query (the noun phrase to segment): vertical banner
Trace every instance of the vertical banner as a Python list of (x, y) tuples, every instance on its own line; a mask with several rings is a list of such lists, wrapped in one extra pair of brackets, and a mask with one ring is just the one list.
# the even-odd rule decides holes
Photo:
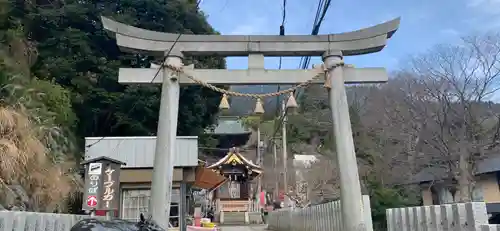
[(259, 202), (262, 208), (264, 207), (266, 203), (266, 199), (265, 192), (263, 191), (261, 191), (259, 196)]
[(105, 210), (117, 210), (119, 206), (119, 197), (120, 187), (119, 188), (120, 183), (119, 181), (120, 167), (122, 166), (114, 163), (108, 163), (103, 172), (103, 178), (102, 182), (103, 186), (102, 194), (101, 196), (103, 203), (100, 207), (100, 209)]

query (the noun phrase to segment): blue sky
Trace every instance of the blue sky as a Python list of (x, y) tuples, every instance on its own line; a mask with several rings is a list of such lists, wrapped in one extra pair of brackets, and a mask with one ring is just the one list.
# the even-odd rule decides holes
[[(346, 58), (346, 62), (353, 64), (359, 67), (385, 67), (391, 70), (397, 69), (409, 55), (428, 51), (434, 44), (455, 42), (462, 36), (494, 30), (500, 28), (500, 0), (420, 0), (416, 1), (404, 0), (333, 0), (332, 4), (320, 30), (320, 34), (344, 32), (371, 26), (400, 16), (402, 19), (400, 28), (383, 51), (375, 54)], [(217, 30), (223, 34), (278, 34), (281, 21), (281, 14), (282, 0), (203, 0), (200, 6), (208, 18), (209, 23)], [(286, 34), (310, 34), (318, 0), (288, 0), (287, 7)], [(227, 58), (228, 69), (243, 69), (247, 67), (246, 58)], [(283, 59), (283, 68), (289, 69), (298, 67), (300, 58), (288, 57)], [(278, 67), (277, 58), (266, 58), (266, 68), (273, 69)], [(315, 58), (311, 63), (317, 63), (321, 59)]]

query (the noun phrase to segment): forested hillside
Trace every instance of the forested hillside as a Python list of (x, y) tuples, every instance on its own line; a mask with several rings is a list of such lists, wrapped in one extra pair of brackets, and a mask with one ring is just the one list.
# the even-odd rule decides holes
[[(79, 188), (80, 181), (75, 168), (83, 152), (83, 137), (88, 136), (138, 136), (155, 135), (159, 104), (159, 86), (124, 86), (117, 82), (118, 67), (148, 67), (155, 58), (121, 53), (114, 39), (108, 36), (102, 28), (99, 17), (104, 15), (134, 26), (159, 31), (198, 34), (209, 34), (216, 33), (199, 10), (195, 1), (126, 0), (122, 1), (70, 1), (0, 0), (0, 82), (1, 96), (0, 125), (2, 136), (0, 140), (0, 183), (1, 191), (20, 196), (1, 196), (0, 204), (22, 206), (30, 210), (48, 211), (64, 208), (65, 202), (61, 200)], [(181, 101), (178, 130), (179, 135), (199, 135), (204, 128), (213, 124), (221, 95), (193, 85), (181, 90)], [(205, 58), (195, 59), (187, 58), (185, 63), (195, 63), (196, 67), (225, 68), (224, 60), (219, 58)]]

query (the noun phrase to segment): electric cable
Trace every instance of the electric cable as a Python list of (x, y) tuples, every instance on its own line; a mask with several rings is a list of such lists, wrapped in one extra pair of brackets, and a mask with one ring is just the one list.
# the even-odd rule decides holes
[[(286, 12), (286, 8), (287, 0), (283, 0), (282, 11), (282, 21), (280, 27), (279, 34), (280, 36), (284, 36), (285, 34), (285, 30)], [(280, 105), (279, 95), (276, 104), (276, 110), (275, 115), (277, 118), (279, 111), (279, 103)], [(282, 69), (282, 61), (283, 57), (281, 55), (279, 58), (279, 62), (278, 69)], [(279, 84), (277, 87), (277, 91), (279, 92), (281, 87)]]
[[(319, 32), (319, 30), (328, 10), (331, 4), (331, 0), (319, 0), (317, 10), (314, 21), (311, 35), (317, 35)], [(270, 137), (273, 137), (273, 142), (279, 130), (283, 126), (284, 120), (288, 114), (288, 110), (285, 109), (285, 110), (282, 114), (279, 119), (279, 123), (274, 123), (278, 125), (276, 126), (272, 136)], [(309, 61), (306, 62), (305, 59), (310, 60), (310, 59), (309, 55), (308, 57), (303, 57), (301, 60), (302, 65), (301, 66), (302, 69), (306, 69), (309, 65)], [(294, 97), (298, 100), (298, 94)], [(298, 93), (298, 91), (295, 91), (294, 94)], [(277, 110), (279, 110), (278, 107)], [(306, 65), (303, 64), (305, 63)]]

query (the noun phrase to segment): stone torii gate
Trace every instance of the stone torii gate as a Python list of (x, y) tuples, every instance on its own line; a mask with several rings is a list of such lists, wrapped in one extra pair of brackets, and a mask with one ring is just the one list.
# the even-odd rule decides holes
[[(345, 230), (352, 231), (365, 230), (361, 191), (346, 94), (344, 83), (379, 83), (388, 81), (388, 76), (384, 68), (356, 68), (344, 66), (343, 56), (352, 56), (377, 52), (383, 49), (387, 41), (397, 30), (400, 22), (399, 18), (371, 27), (352, 32), (324, 35), (301, 35), (285, 36), (263, 35), (197, 35), (164, 33), (147, 30), (130, 26), (102, 17), (104, 29), (114, 34), (119, 47), (125, 52), (138, 52), (154, 56), (162, 57), (168, 54), (158, 76), (154, 77), (158, 70), (151, 68), (119, 68), (119, 83), (132, 84), (162, 83), (161, 102), (155, 156), (150, 209), (153, 219), (163, 227), (167, 227), (170, 208), (170, 194), (172, 179), (174, 151), (178, 118), (179, 90), (180, 85), (197, 84), (202, 83), (216, 85), (248, 85), (281, 84), (286, 85), (302, 83), (313, 80), (312, 83), (324, 83), (329, 89), (329, 97), (333, 120), (333, 126), (336, 142), (337, 159), (340, 173), (342, 216)], [(183, 66), (182, 59), (184, 55), (209, 56), (249, 56), (248, 70), (195, 69), (191, 66)], [(324, 63), (309, 70), (264, 70), (264, 56), (322, 56)]]

